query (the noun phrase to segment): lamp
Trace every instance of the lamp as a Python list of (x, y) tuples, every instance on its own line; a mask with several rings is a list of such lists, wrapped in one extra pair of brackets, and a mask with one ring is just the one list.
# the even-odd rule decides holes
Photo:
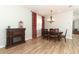
[(46, 20), (50, 23), (51, 23), (55, 21), (54, 17), (52, 13), (52, 9), (51, 11), (51, 14), (49, 18)]
[(19, 21), (19, 28), (23, 28), (23, 21)]

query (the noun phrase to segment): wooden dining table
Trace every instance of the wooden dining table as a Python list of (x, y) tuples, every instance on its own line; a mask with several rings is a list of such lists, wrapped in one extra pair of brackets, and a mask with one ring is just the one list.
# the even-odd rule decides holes
[(52, 32), (48, 31), (48, 38), (46, 39), (49, 39), (52, 34), (53, 36), (55, 35), (57, 36), (52, 38), (57, 38), (60, 42), (61, 36), (63, 32)]

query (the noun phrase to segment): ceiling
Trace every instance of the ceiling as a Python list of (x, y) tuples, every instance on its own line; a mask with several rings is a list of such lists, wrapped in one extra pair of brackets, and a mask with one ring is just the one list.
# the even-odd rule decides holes
[[(51, 12), (49, 11), (53, 10), (53, 14), (56, 14), (68, 11), (69, 10), (75, 10), (75, 14), (76, 13), (79, 11), (79, 6), (66, 5), (26, 5), (27, 8), (43, 16), (47, 16), (51, 14)], [(76, 11), (77, 9), (77, 12)]]

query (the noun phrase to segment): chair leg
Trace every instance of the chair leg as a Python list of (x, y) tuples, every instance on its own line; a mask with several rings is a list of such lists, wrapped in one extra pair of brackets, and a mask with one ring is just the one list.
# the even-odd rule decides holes
[(48, 37), (49, 43), (50, 41), (50, 37)]
[(59, 42), (61, 38), (61, 37), (59, 35), (58, 40)]
[(44, 35), (42, 38), (44, 39)]
[(65, 41), (66, 43), (66, 39), (65, 37)]
[(47, 39), (48, 41), (48, 36)]

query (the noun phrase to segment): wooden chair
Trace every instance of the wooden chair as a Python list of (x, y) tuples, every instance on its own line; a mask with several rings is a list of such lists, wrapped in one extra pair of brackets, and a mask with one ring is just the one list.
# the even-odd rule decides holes
[(57, 30), (53, 29), (50, 29), (49, 34), (49, 38), (55, 38), (53, 39), (58, 38), (58, 35), (54, 32)]
[(64, 35), (60, 35), (62, 36), (60, 37), (65, 39), (65, 43), (66, 41), (67, 29), (66, 30)]
[(59, 28), (55, 28), (55, 32), (59, 32)]
[(43, 38), (47, 38), (48, 40), (48, 29), (42, 29), (42, 36)]
[(59, 32), (59, 28), (54, 28), (56, 29), (50, 29), (51, 32)]

